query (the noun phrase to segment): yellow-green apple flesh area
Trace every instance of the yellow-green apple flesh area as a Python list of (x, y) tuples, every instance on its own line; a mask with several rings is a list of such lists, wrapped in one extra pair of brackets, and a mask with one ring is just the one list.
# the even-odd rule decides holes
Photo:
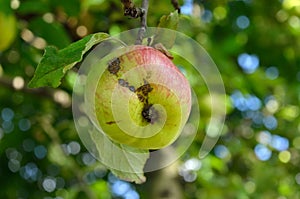
[(188, 82), (171, 60), (163, 53), (151, 47), (136, 45), (127, 48), (125, 53), (109, 61), (105, 67), (107, 68), (99, 79), (96, 89), (95, 100), (95, 110), (97, 119), (102, 130), (115, 142), (143, 149), (159, 149), (167, 146), (174, 142), (180, 134), (189, 116), (191, 108), (191, 90)]

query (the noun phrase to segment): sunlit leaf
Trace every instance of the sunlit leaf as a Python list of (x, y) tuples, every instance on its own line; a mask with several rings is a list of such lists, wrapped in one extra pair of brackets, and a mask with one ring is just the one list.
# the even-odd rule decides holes
[(140, 149), (133, 148), (125, 145), (112, 143), (104, 134), (94, 131), (90, 131), (91, 137), (95, 145), (98, 156), (98, 158), (108, 166), (114, 175), (121, 179), (139, 184), (145, 182), (146, 179), (143, 172), (143, 169), (147, 160), (149, 157), (149, 151)]
[(50, 46), (46, 47), (45, 52), (35, 72), (35, 74), (31, 81), (30, 81), (28, 86), (32, 88), (41, 87), (46, 86), (57, 87), (61, 84), (61, 80), (65, 75), (67, 71), (71, 69), (74, 65), (82, 60), (84, 54), (95, 45), (108, 38), (110, 36), (105, 33), (97, 33), (95, 34), (89, 35), (82, 39), (74, 43), (63, 49), (58, 50), (54, 47)]

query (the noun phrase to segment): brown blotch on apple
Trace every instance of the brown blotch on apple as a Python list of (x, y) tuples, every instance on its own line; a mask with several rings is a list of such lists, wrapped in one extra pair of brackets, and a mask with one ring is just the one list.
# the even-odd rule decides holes
[(146, 104), (143, 109), (142, 114), (143, 117), (148, 123), (155, 124), (153, 123), (159, 119), (159, 112), (154, 108), (152, 104)]
[(108, 70), (111, 74), (116, 75), (120, 69), (121, 68), (120, 65), (120, 59), (118, 58), (114, 58), (113, 60), (109, 61), (108, 66)]
[(144, 84), (136, 89), (135, 92), (136, 93), (139, 100), (144, 103), (148, 104), (148, 95), (153, 89), (149, 83), (144, 79)]

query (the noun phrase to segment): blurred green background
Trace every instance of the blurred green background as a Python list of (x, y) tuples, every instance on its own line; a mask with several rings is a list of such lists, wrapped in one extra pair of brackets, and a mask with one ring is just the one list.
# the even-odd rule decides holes
[[(276, 199), (300, 198), (300, 15), (300, 0), (275, 0), (271, 1), (251, 0), (192, 0), (178, 1), (182, 4), (179, 30), (199, 42), (209, 53), (217, 65), (223, 78), (228, 99), (228, 109), (225, 126), (222, 135), (214, 149), (202, 160), (198, 155), (204, 136), (207, 120), (210, 116), (210, 107), (207, 107), (207, 94), (201, 83), (193, 80), (193, 86), (199, 95), (201, 119), (197, 137), (183, 157), (171, 166), (160, 171), (146, 174), (148, 180), (145, 184), (137, 185), (121, 181), (115, 177), (89, 154), (79, 139), (72, 120), (71, 103), (72, 86), (76, 73), (72, 71), (68, 73), (60, 88), (27, 89), (26, 85), (33, 75), (46, 45), (53, 45), (60, 49), (90, 33), (103, 32), (114, 34), (133, 28), (139, 27), (139, 20), (124, 17), (121, 3), (117, 0), (0, 0), (0, 198), (46, 198), (97, 198), (104, 199), (113, 198), (136, 199), (182, 198), (195, 199), (201, 198), (218, 199), (222, 198), (243, 199), (253, 198)], [(156, 26), (161, 16), (174, 10), (170, 1), (150, 0), (148, 26)], [(135, 1), (138, 6), (141, 1)]]

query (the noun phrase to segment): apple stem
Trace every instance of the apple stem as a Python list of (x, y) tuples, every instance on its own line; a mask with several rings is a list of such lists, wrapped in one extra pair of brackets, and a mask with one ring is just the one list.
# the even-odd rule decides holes
[(142, 44), (142, 41), (144, 37), (145, 31), (146, 33), (147, 23), (147, 16), (149, 4), (149, 0), (143, 0), (142, 4), (142, 8), (140, 9), (142, 9), (141, 22), (141, 28), (139, 30), (137, 39), (135, 44)]

